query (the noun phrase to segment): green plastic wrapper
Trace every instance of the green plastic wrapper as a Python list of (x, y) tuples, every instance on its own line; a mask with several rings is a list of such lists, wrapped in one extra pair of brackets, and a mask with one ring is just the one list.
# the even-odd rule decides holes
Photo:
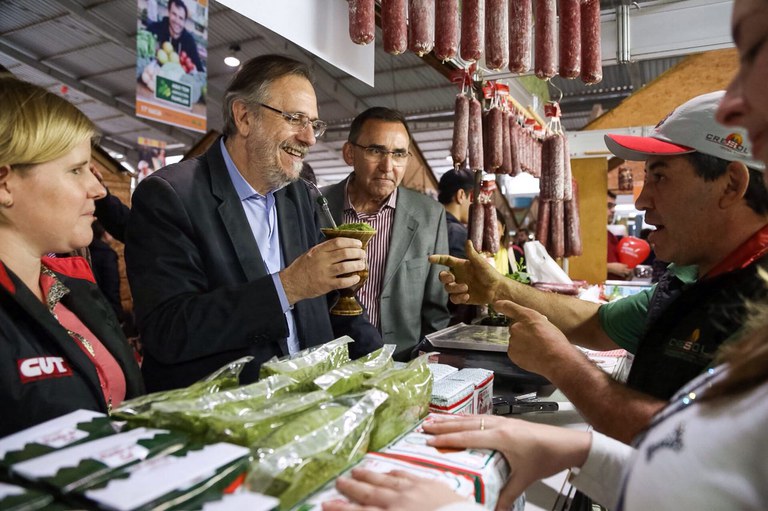
[(409, 362), (405, 367), (389, 369), (363, 383), (364, 387), (377, 389), (386, 393), (389, 399), (376, 410), (374, 427), (371, 436), (369, 451), (378, 451), (403, 434), (409, 431), (428, 413), (433, 381), (432, 374), (428, 366), (428, 353)]
[(151, 424), (151, 406), (156, 403), (166, 401), (196, 398), (208, 394), (212, 394), (230, 388), (238, 387), (239, 381), (239, 375), (246, 364), (251, 361), (254, 357), (248, 356), (233, 361), (219, 369), (204, 379), (185, 388), (163, 391), (145, 395), (123, 402), (119, 408), (113, 410), (112, 416), (118, 419), (127, 420), (134, 426)]
[(278, 430), (265, 441), (267, 445), (288, 442), (278, 447), (261, 447), (256, 452), (256, 459), (245, 483), (251, 490), (280, 498), (280, 510), (287, 510), (342, 472), (345, 468), (361, 459), (367, 451), (375, 411), (387, 398), (386, 393), (373, 389), (361, 394), (345, 396), (334, 401), (337, 406), (323, 405), (322, 409), (327, 411), (310, 410), (284, 427), (287, 431)]
[(387, 344), (381, 348), (359, 359), (332, 370), (314, 379), (313, 383), (319, 389), (325, 390), (335, 397), (352, 392), (362, 390), (362, 385), (365, 380), (393, 367), (392, 356), (397, 346), (392, 344)]
[[(283, 375), (274, 375), (257, 382), (248, 385), (201, 396), (193, 399), (170, 400), (153, 404), (149, 413), (149, 421), (152, 426), (184, 431), (191, 434), (196, 438), (206, 437), (210, 424), (209, 418), (216, 415), (229, 416), (246, 414), (254, 410), (260, 410), (267, 403), (294, 390), (297, 386), (297, 382), (289, 376)], [(216, 438), (216, 435), (208, 435), (208, 438)]]
[(251, 409), (241, 413), (234, 410), (229, 410), (225, 413), (219, 413), (218, 409), (206, 419), (207, 427), (206, 441), (225, 441), (249, 447), (262, 445), (262, 440), (280, 430), (298, 423), (301, 417), (310, 416), (317, 411), (322, 404), (330, 401), (331, 397), (327, 392), (321, 391), (281, 396), (279, 400), (264, 402), (261, 409), (255, 410)]
[(290, 376), (311, 390), (311, 381), (318, 376), (331, 370), (337, 368), (350, 361), (348, 343), (355, 341), (350, 337), (344, 336), (321, 345), (312, 347), (291, 355), (279, 358), (275, 357), (262, 364), (260, 370), (260, 379), (277, 374), (282, 374)]

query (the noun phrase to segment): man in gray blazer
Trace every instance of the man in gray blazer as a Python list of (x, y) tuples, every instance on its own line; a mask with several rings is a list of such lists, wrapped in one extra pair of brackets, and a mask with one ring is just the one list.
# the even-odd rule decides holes
[(448, 323), (447, 295), (438, 278), (438, 272), (428, 264), (427, 256), (448, 250), (445, 210), (438, 202), (424, 195), (400, 186), (410, 157), (410, 133), (405, 120), (400, 112), (382, 107), (373, 107), (358, 115), (352, 123), (348, 139), (343, 148), (344, 161), (353, 167), (353, 172), (343, 181), (323, 189), (336, 223), (369, 222), (378, 232), (368, 244), (369, 277), (358, 293), (358, 298), (367, 309), (373, 324), (382, 333), (383, 342), (397, 344), (396, 359), (407, 360), (411, 351), (424, 335), (445, 327)]
[(328, 310), (339, 289), (356, 284), (360, 277), (343, 275), (364, 269), (366, 255), (357, 239), (323, 240), (309, 188), (298, 179), (304, 156), (326, 127), (318, 118), (317, 103), (308, 66), (279, 55), (264, 55), (248, 61), (234, 77), (224, 95), (224, 135), (202, 156), (166, 167), (143, 180), (135, 192), (126, 241), (126, 263), (145, 355), (142, 369), (148, 391), (188, 386), (230, 361), (246, 355), (254, 357), (240, 375), (241, 384), (256, 381), (261, 364), (273, 356), (280, 356), (348, 334), (357, 341), (349, 346), (353, 358), (381, 347), (380, 336), (364, 315), (352, 317), (330, 316)]

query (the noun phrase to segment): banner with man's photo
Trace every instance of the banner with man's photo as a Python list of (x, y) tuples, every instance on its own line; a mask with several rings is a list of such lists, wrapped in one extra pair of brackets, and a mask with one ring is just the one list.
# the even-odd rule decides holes
[(136, 45), (137, 53), (136, 115), (171, 125), (204, 133), (206, 129), (207, 47), (208, 0), (138, 0), (138, 11)]

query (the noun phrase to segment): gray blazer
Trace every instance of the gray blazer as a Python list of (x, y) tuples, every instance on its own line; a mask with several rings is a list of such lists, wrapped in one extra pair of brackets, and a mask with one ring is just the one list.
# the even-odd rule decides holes
[[(392, 233), (385, 269), (380, 306), (382, 339), (384, 343), (397, 344), (397, 354), (401, 356), (413, 349), (423, 336), (447, 326), (450, 316), (447, 306), (448, 298), (443, 286), (439, 281), (438, 274), (441, 268), (428, 262), (427, 257), (432, 254), (448, 254), (448, 243), (445, 210), (437, 201), (427, 196), (399, 186)], [(344, 191), (348, 179), (322, 189), (328, 200), (330, 211), (338, 224), (343, 219)]]

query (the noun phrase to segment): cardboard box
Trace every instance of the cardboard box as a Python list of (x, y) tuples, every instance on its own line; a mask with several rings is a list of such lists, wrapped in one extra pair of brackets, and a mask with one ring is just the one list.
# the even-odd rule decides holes
[(434, 382), (429, 408), (433, 412), (455, 414), (474, 414), (474, 386), (471, 382), (459, 380), (454, 380), (448, 377)]
[(449, 379), (470, 382), (474, 385), (473, 404), (474, 413), (479, 414), (492, 414), (493, 410), (493, 387), (494, 375), (493, 371), (480, 368), (465, 368), (447, 377)]

